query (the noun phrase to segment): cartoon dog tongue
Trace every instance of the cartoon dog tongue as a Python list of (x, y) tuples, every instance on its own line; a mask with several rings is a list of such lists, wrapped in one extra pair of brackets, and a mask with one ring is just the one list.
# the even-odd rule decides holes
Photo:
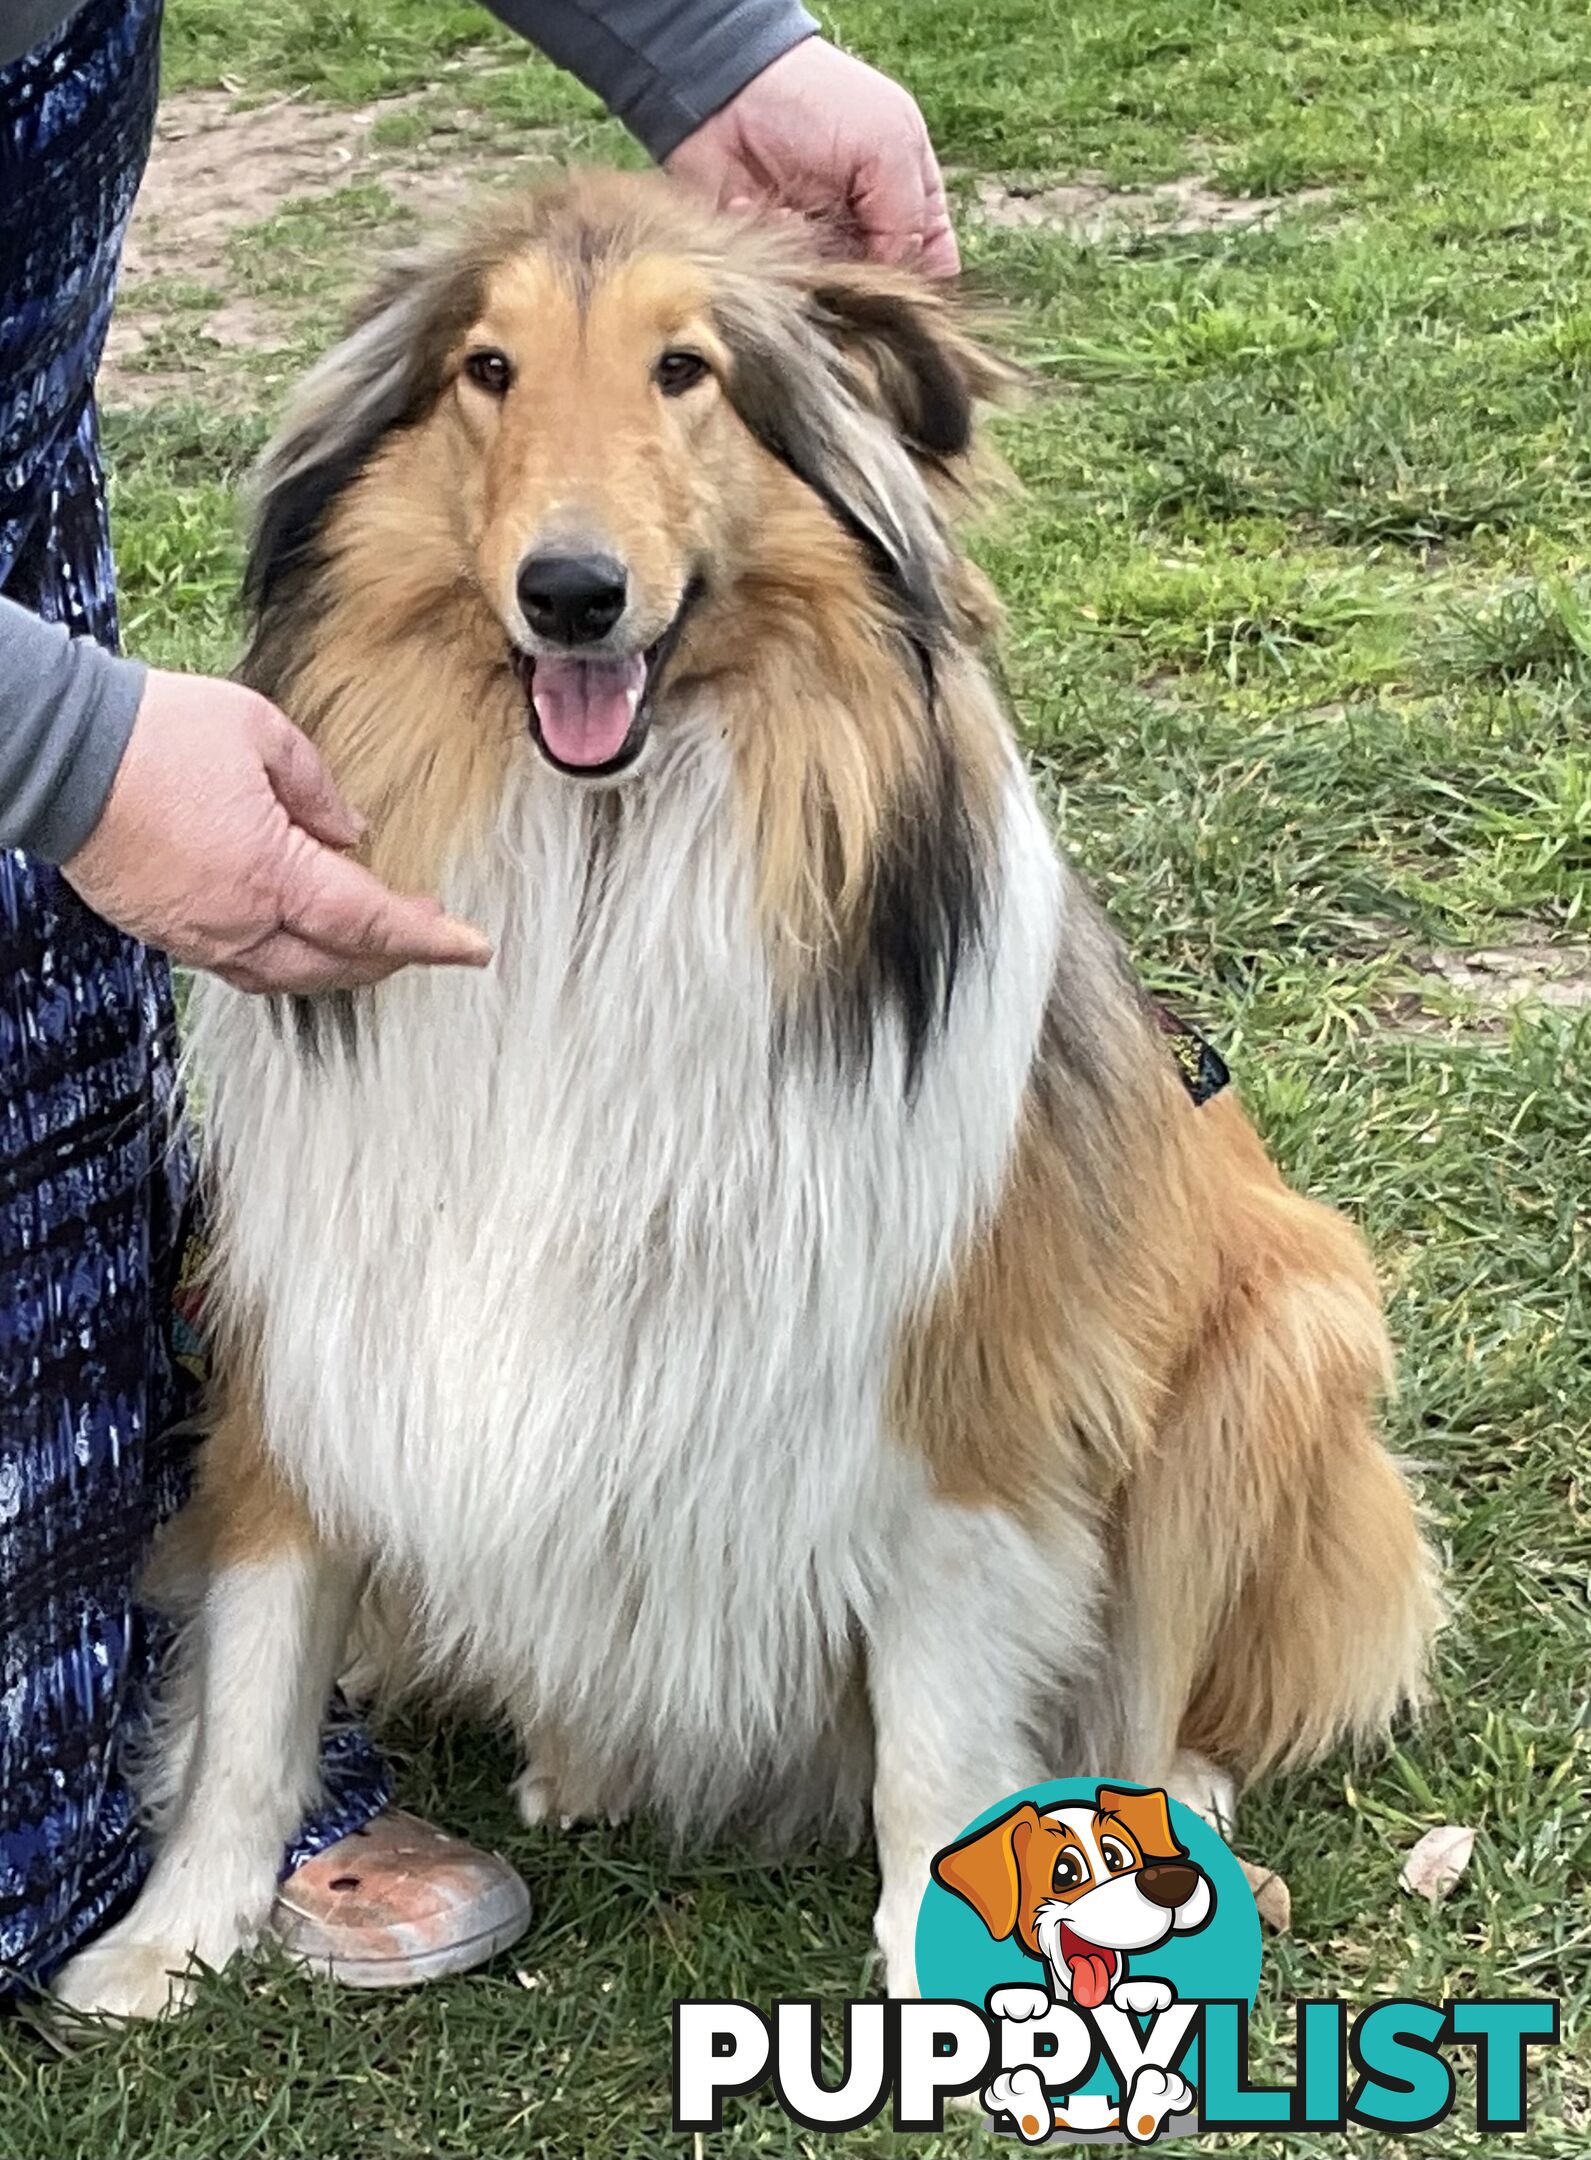
[(1088, 1942), (1069, 1927), (1062, 1925), (1060, 1945), (1061, 1953), (1068, 1970), (1074, 2000), (1080, 2007), (1091, 2010), (1106, 2002), (1112, 1977), (1118, 1961), (1116, 1952)]
[(568, 767), (600, 768), (619, 754), (628, 736), (645, 687), (647, 669), (645, 657), (639, 653), (622, 660), (589, 660), (566, 656), (537, 657), (531, 679), (531, 695), (544, 744), (553, 757)]

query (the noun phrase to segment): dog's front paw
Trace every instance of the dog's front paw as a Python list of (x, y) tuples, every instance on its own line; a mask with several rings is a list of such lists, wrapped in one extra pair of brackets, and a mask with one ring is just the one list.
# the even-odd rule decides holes
[(155, 2018), (187, 2008), (196, 1985), (188, 1949), (172, 1944), (138, 1939), (117, 1928), (72, 1958), (54, 1980), (51, 1991), (57, 2002), (81, 2015), (102, 2020)]
[(154, 1878), (128, 1916), (71, 1959), (54, 1978), (51, 1991), (57, 2001), (86, 2017), (148, 2020), (185, 2009), (194, 1997), (203, 1970), (220, 1971), (258, 1939), (275, 1885), (268, 1876), (263, 1888), (266, 1903), (259, 1924), (251, 1924), (247, 1897), (218, 1897), (212, 1910), (194, 1913), (156, 1895)]
[(1168, 2119), (1188, 2112), (1194, 2104), (1193, 2088), (1178, 2072), (1144, 2064), (1138, 2071), (1131, 2084), (1122, 2112), (1122, 2127), (1133, 2142), (1145, 2144), (1157, 2137)]
[(999, 1987), (990, 1992), (987, 2001), (988, 2010), (995, 2018), (1015, 2022), (1024, 2022), (1043, 2017), (1052, 2006), (1050, 1996), (1044, 1988), (1018, 1984)]
[(1033, 2065), (1024, 2065), (998, 2076), (982, 2091), (983, 2106), (991, 2116), (1008, 2115), (1014, 2123), (1018, 2134), (1025, 2143), (1038, 2144), (1049, 2138), (1053, 2124), (1052, 2109), (1041, 2075)]
[(1128, 1979), (1118, 1982), (1110, 1998), (1114, 2007), (1139, 2016), (1155, 2015), (1167, 2008), (1176, 2000), (1174, 1989), (1166, 1982), (1151, 1978)]

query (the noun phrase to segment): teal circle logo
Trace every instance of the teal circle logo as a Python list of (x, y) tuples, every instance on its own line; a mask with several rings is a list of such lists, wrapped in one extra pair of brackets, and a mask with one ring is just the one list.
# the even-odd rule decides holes
[[(1140, 2143), (1191, 2123), (1199, 2071), (1196, 2018), (1177, 2006), (1220, 2000), (1253, 2004), (1261, 1970), (1261, 1930), (1253, 1896), (1236, 1856), (1209, 1823), (1162, 1790), (1118, 1780), (1068, 1780), (1035, 1785), (986, 1810), (937, 1855), (918, 1919), (915, 1968), (922, 1997), (970, 2002), (996, 2018), (1007, 2047), (983, 2097), (997, 2124), (1036, 2144), (1058, 2131), (1115, 2133), (1122, 2126)], [(1158, 2060), (1143, 2060), (1146, 2038)]]

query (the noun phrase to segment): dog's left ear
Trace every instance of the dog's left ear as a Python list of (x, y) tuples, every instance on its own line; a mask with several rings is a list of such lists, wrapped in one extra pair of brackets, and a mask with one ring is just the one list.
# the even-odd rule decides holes
[(864, 550), (914, 636), (927, 643), (949, 618), (945, 589), (952, 559), (935, 486), (958, 476), (970, 450), (975, 404), (995, 383), (1000, 367), (955, 325), (948, 302), (899, 272), (835, 265), (787, 267), (773, 275), (726, 265), (715, 286), (715, 314), (732, 359), (726, 394), (745, 425), (764, 447), (813, 492)]
[(1147, 1862), (1185, 1858), (1186, 1849), (1177, 1838), (1171, 1825), (1167, 1795), (1160, 1789), (1137, 1792), (1101, 1785), (1095, 1797), (1099, 1812), (1119, 1818), (1130, 1832)]
[(947, 469), (971, 452), (978, 406), (997, 398), (1017, 381), (1016, 372), (976, 339), (956, 301), (943, 290), (907, 274), (877, 265), (826, 265), (811, 286), (811, 304), (822, 327), (856, 375), (862, 391), (912, 453)]

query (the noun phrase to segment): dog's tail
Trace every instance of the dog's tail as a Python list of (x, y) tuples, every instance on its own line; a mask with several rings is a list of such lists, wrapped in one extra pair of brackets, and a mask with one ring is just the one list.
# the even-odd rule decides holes
[(1204, 1755), (1246, 1782), (1266, 1769), (1307, 1763), (1341, 1740), (1379, 1739), (1400, 1709), (1421, 1701), (1431, 1638), (1441, 1616), (1435, 1570), (1406, 1481), (1374, 1429), (1375, 1406), (1391, 1380), (1391, 1354), (1369, 1256), (1343, 1219), (1283, 1187), (1253, 1143), (1239, 1219), (1230, 1227), (1201, 1337), (1176, 1390), (1153, 1458), (1142, 1467), (1124, 1529), (1127, 1606), (1138, 1631), (1130, 1752), (1153, 1768), (1177, 1747)]

